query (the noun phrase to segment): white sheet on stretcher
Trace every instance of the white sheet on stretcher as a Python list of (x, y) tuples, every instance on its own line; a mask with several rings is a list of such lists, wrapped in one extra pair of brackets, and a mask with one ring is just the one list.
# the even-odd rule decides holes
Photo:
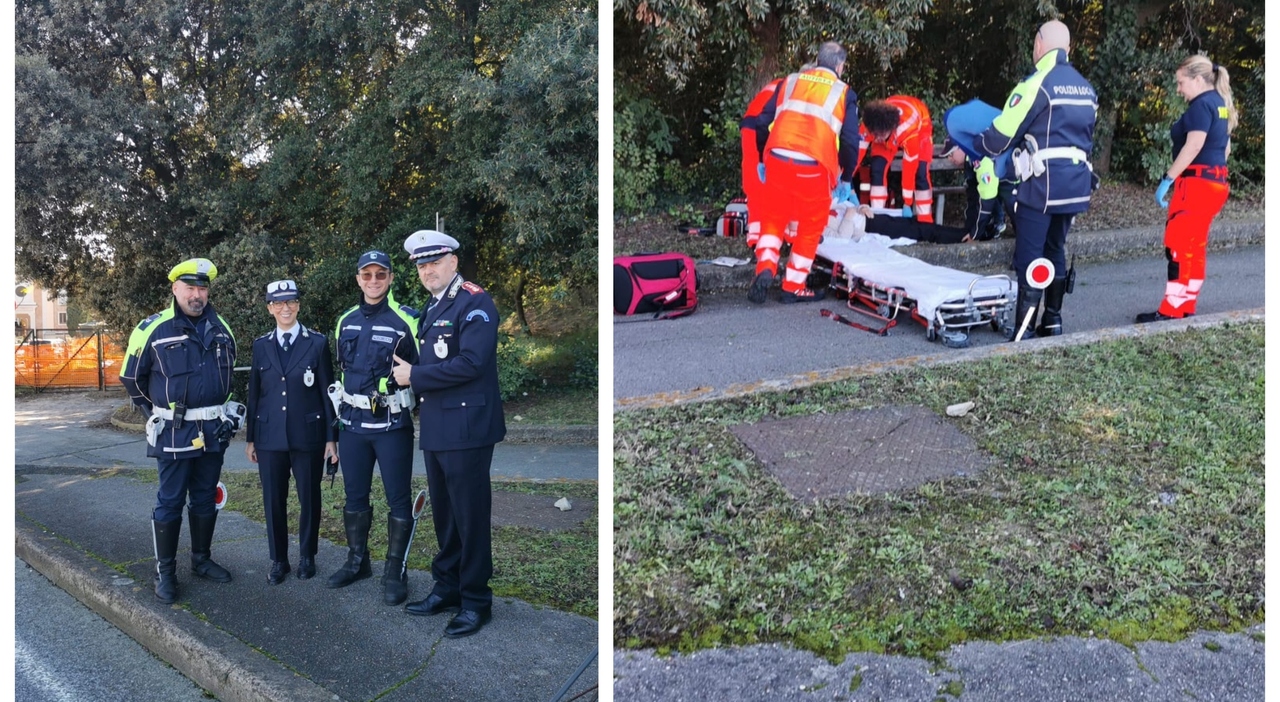
[(981, 279), (973, 288), (974, 298), (1004, 295), (1013, 291), (1012, 282), (1000, 279), (984, 279), (978, 275), (931, 264), (888, 248), (867, 236), (860, 241), (829, 238), (819, 245), (817, 255), (832, 261), (841, 263), (848, 272), (871, 283), (904, 289), (907, 297), (916, 302), (917, 312), (923, 317), (932, 320), (938, 307), (948, 302), (963, 302), (969, 293), (969, 286), (975, 280)]

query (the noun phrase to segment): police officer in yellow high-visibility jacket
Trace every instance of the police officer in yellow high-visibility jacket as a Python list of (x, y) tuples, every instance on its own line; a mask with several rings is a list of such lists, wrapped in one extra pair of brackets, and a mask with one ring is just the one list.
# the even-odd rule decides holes
[[(1058, 20), (1042, 24), (1034, 40), (1035, 71), (1013, 89), (999, 117), (976, 138), (973, 148), (979, 155), (996, 156), (1014, 148), (1015, 173), (1020, 179), (1014, 216), (1017, 233), (1014, 262), (1019, 278), (1019, 293), (1014, 329), (1038, 306), (1043, 293), (1046, 308), (1036, 332), (1039, 337), (1062, 334), (1061, 308), (1066, 288), (1065, 240), (1075, 215), (1087, 210), (1097, 182), (1089, 160), (1097, 114), (1097, 97), (1094, 88), (1067, 60), (1070, 38), (1068, 28)], [(1031, 287), (1026, 276), (1028, 264), (1041, 256), (1053, 262), (1056, 275), (1045, 291)]]
[(232, 575), (209, 557), (217, 516), (215, 497), (225, 451), (240, 420), (227, 417), (236, 347), (230, 327), (209, 302), (209, 286), (219, 272), (210, 260), (198, 257), (178, 264), (169, 272), (173, 305), (143, 320), (131, 334), (120, 378), (135, 405), (151, 418), (147, 422), (148, 456), (158, 459), (159, 487), (151, 521), (156, 561), (155, 595), (162, 602), (169, 604), (177, 600), (176, 556), (185, 502), (191, 531), (191, 567), (194, 575), (217, 582), (231, 582)]

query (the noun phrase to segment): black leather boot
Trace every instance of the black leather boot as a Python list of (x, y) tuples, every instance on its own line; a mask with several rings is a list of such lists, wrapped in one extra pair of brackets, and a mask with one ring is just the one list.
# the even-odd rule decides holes
[(405, 560), (414, 526), (413, 520), (388, 516), (388, 551), (382, 580), (384, 591), (384, 603), (388, 605), (399, 605), (407, 599), (407, 577)]
[(171, 604), (177, 600), (178, 592), (176, 574), (176, 555), (181, 528), (181, 518), (168, 522), (152, 521), (154, 547), (157, 564), (157, 572), (155, 580), (155, 595), (162, 603)]
[(368, 536), (371, 524), (372, 509), (359, 512), (343, 511), (344, 523), (349, 551), (346, 563), (327, 580), (326, 588), (340, 588), (362, 579), (371, 577), (372, 573), (368, 549)]
[(1039, 325), (1036, 328), (1036, 336), (1041, 337), (1057, 336), (1062, 334), (1062, 325), (1061, 310), (1065, 294), (1066, 284), (1066, 277), (1053, 279), (1044, 292), (1044, 308)]
[(1039, 305), (1043, 291), (1020, 283), (1014, 317), (1011, 321), (1011, 326), (1005, 330), (1006, 339), (1011, 341), (1015, 339), (1017, 334), (1028, 314), (1032, 314), (1032, 320), (1023, 336), (1024, 339), (1029, 337), (1033, 331), (1035, 324), (1034, 314)]
[(191, 534), (191, 561), (193, 573), (200, 577), (222, 583), (230, 582), (233, 578), (227, 570), (211, 560), (211, 545), (217, 518), (217, 511), (207, 515), (198, 515), (188, 512)]

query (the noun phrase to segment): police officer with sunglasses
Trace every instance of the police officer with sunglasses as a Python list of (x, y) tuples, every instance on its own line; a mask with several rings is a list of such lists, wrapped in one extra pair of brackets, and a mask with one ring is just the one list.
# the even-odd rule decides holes
[(388, 254), (374, 249), (359, 256), (356, 279), (362, 294), (360, 302), (339, 316), (335, 331), (339, 378), (330, 388), (330, 397), (336, 406), (339, 425), (339, 446), (346, 498), (343, 514), (349, 551), (346, 563), (328, 579), (327, 587), (340, 588), (372, 575), (368, 541), (373, 515), (370, 494), (374, 464), (378, 464), (388, 504), (388, 550), (382, 578), (384, 604), (399, 605), (407, 598), (407, 578), (404, 560), (413, 528), (410, 484), (413, 462), (413, 440), (412, 411), (415, 401), (412, 391), (396, 382), (392, 375), (393, 357), (418, 359), (416, 310), (397, 303), (390, 292), (394, 278)]

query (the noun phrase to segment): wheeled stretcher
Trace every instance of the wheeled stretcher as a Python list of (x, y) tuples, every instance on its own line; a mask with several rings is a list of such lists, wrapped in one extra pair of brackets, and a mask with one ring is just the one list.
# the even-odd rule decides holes
[(988, 324), (993, 331), (1000, 331), (1008, 325), (1016, 299), (1016, 284), (1005, 274), (982, 276), (931, 264), (893, 250), (874, 237), (858, 240), (828, 237), (819, 245), (813, 268), (818, 282), (829, 275), (829, 286), (847, 299), (849, 309), (885, 321), (884, 329), (867, 329), (883, 335), (903, 310), (925, 327), (927, 340), (941, 340), (948, 348), (968, 347), (970, 329)]

